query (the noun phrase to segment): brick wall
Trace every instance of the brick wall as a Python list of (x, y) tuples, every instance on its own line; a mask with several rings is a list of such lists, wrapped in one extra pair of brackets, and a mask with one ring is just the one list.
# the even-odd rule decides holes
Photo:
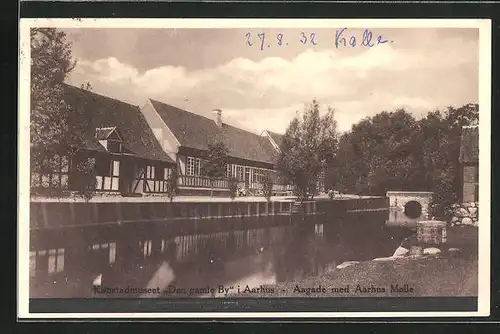
[(477, 201), (477, 195), (478, 189), (477, 185), (478, 183), (477, 166), (463, 166), (463, 185), (462, 202), (472, 202)]

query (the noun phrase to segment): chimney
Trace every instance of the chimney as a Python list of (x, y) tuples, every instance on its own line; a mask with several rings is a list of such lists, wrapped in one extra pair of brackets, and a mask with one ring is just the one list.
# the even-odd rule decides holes
[(214, 109), (213, 111), (216, 115), (215, 121), (218, 127), (221, 128), (222, 126), (222, 110), (220, 109)]

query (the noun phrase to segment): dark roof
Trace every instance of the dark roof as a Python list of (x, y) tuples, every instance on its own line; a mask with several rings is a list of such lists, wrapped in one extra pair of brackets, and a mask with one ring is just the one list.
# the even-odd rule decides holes
[(151, 103), (162, 119), (172, 132), (182, 146), (202, 150), (206, 150), (210, 141), (218, 137), (224, 138), (225, 144), (229, 151), (229, 156), (248, 160), (274, 164), (277, 157), (276, 152), (267, 138), (245, 130), (223, 123), (222, 129), (218, 127), (214, 120), (200, 115), (195, 114), (161, 102), (150, 99)]
[(277, 146), (281, 148), (282, 146), (283, 135), (281, 134), (276, 133), (268, 130), (266, 130), (270, 136)]
[(138, 107), (130, 104), (69, 85), (65, 85), (65, 101), (72, 106), (73, 111), (70, 117), (69, 124), (71, 131), (83, 140), (83, 148), (89, 150), (106, 152), (96, 137), (96, 131), (104, 135), (108, 132), (102, 128), (111, 128), (108, 135), (112, 133), (115, 127), (119, 131), (125, 151), (129, 152), (136, 156), (147, 159), (173, 163), (175, 162), (165, 153), (156, 139), (146, 120)]
[(463, 127), (462, 130), (460, 150), (460, 154), (459, 159), (461, 163), (478, 163), (479, 157), (479, 131), (477, 126), (472, 127)]

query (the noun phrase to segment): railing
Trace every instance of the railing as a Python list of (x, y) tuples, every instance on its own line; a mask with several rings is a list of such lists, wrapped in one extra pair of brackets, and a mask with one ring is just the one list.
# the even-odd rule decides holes
[[(212, 188), (212, 182), (213, 180), (213, 188), (224, 189), (228, 189), (228, 179), (218, 179), (212, 180), (207, 177), (197, 176), (180, 175), (178, 178), (178, 187)], [(252, 182), (246, 185), (245, 182), (238, 182), (238, 188), (243, 188), (248, 187), (248, 189), (254, 191), (258, 191), (263, 189), (263, 184), (258, 182)], [(288, 192), (293, 191), (293, 186), (291, 185), (273, 184), (273, 192)]]
[(180, 175), (178, 178), (178, 186), (181, 187), (209, 188), (228, 189), (228, 181), (224, 179), (211, 179), (207, 177), (194, 176)]
[(293, 185), (286, 185), (278, 184), (274, 184), (273, 187), (273, 191), (281, 191), (286, 192), (295, 190)]

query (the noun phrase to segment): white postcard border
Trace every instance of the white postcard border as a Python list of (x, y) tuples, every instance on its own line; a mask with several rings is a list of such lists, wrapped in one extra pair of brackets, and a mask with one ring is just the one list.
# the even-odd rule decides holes
[[(490, 311), (490, 205), (491, 163), (490, 159), (491, 143), (491, 20), (487, 19), (121, 19), (40, 19), (20, 19), (19, 67), (18, 154), (18, 268), (17, 272), (18, 286), (18, 319), (69, 318), (73, 319), (94, 318), (196, 318), (200, 319), (215, 318), (352, 318), (377, 317), (439, 317), (488, 316)], [(345, 26), (351, 28), (365, 27), (376, 28), (476, 28), (480, 30), (479, 47), (479, 99), (480, 113), (479, 122), (480, 134), (479, 169), (480, 199), (479, 214), (482, 224), (479, 228), (478, 273), (478, 310), (474, 312), (285, 312), (247, 312), (140, 313), (29, 313), (29, 217), (30, 187), (29, 183), (30, 149), (29, 135), (30, 113), (29, 109), (30, 103), (30, 28), (38, 26), (65, 28), (223, 28), (245, 28), (249, 27), (268, 28), (274, 27), (285, 28), (336, 28)]]

